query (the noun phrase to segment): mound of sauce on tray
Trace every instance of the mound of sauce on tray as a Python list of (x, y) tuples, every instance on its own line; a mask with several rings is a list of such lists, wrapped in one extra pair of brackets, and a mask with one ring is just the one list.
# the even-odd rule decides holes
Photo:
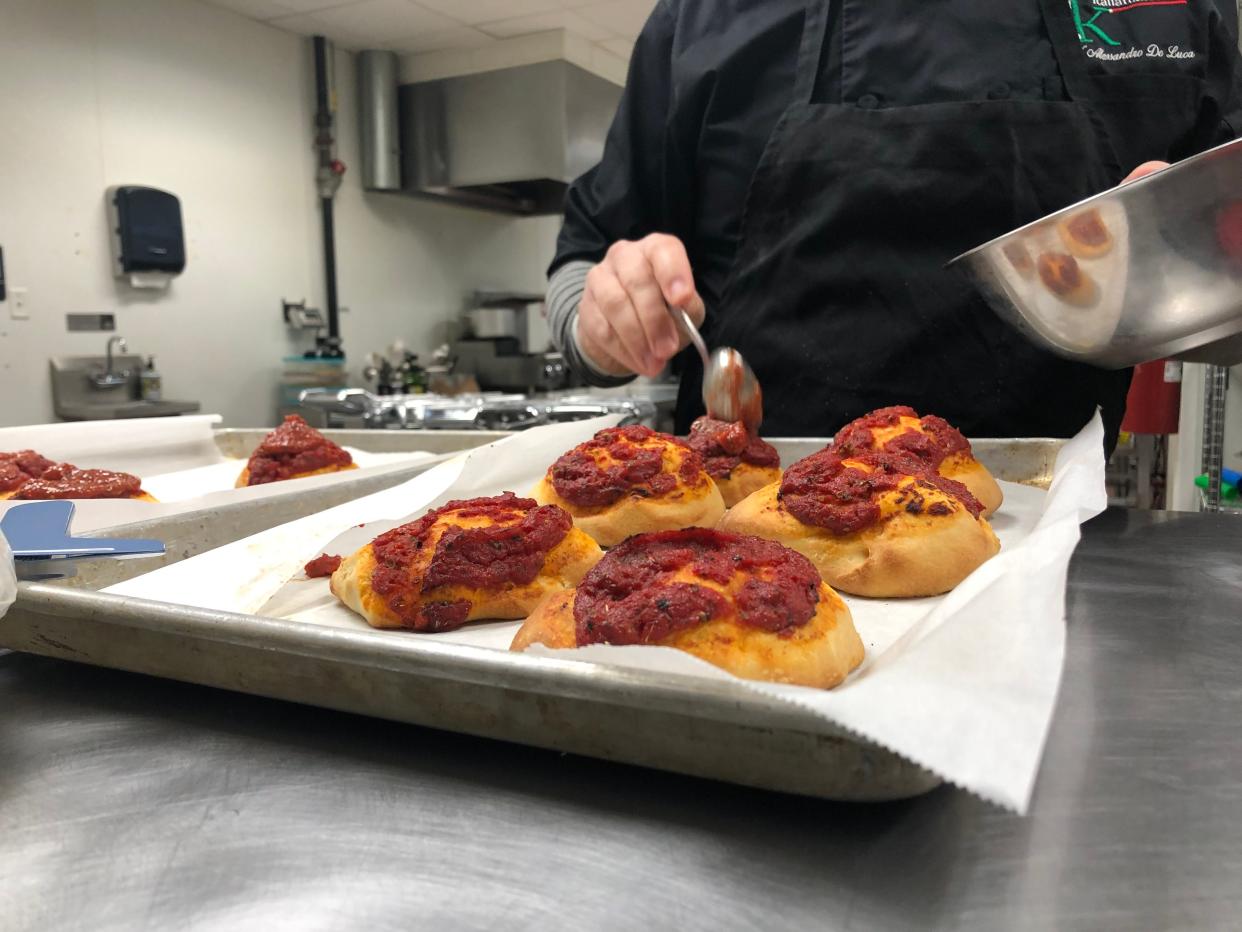
[(132, 498), (142, 495), (141, 481), (138, 477), (125, 473), (99, 469), (79, 469), (69, 464), (57, 464), (43, 471), (40, 477), (29, 480), (16, 491), (12, 498), (22, 500), (78, 499), (119, 499)]
[[(573, 604), (577, 644), (606, 643), (616, 645), (659, 643), (678, 632), (712, 621), (729, 620), (784, 636), (790, 635), (813, 618), (819, 599), (820, 574), (807, 558), (773, 541), (698, 528), (634, 536), (609, 552), (581, 581)], [(730, 597), (710, 587), (685, 580), (687, 571), (703, 580), (725, 586), (744, 580)]]
[(317, 578), (330, 577), (339, 567), (343, 561), (343, 557), (324, 553), (309, 561), (303, 569), (308, 578)]
[(57, 464), (32, 450), (0, 453), (0, 494), (12, 492), (31, 479), (40, 477), (50, 468)]
[[(592, 439), (561, 456), (550, 469), (551, 484), (559, 496), (574, 505), (585, 508), (608, 507), (625, 496), (656, 497), (668, 494), (676, 489), (679, 481), (690, 486), (697, 485), (704, 468), (702, 458), (684, 442), (641, 425), (601, 430)], [(664, 447), (670, 444), (683, 448), (684, 454), (676, 474), (664, 470)]]
[(750, 432), (743, 422), (730, 423), (705, 416), (696, 420), (691, 426), (686, 443), (702, 457), (708, 474), (715, 478), (727, 478), (742, 462), (761, 467), (780, 467), (780, 458), (776, 449)]
[(288, 415), (280, 426), (267, 435), (248, 461), (249, 475), (247, 485), (252, 486), (273, 482), (331, 467), (343, 467), (353, 464), (349, 453), (311, 427), (299, 415)]
[[(878, 523), (883, 513), (878, 499), (886, 493), (901, 490), (900, 503), (907, 513), (941, 515), (950, 513), (953, 509), (943, 501), (928, 503), (919, 489), (934, 488), (958, 500), (977, 519), (983, 507), (964, 485), (938, 475), (917, 458), (906, 453), (884, 451), (863, 453), (845, 458), (831, 448), (805, 458), (788, 468), (781, 483), (779, 499), (788, 512), (804, 524), (823, 528), (837, 535), (857, 533)], [(914, 477), (917, 481), (902, 488), (908, 477)]]
[[(529, 584), (538, 576), (550, 551), (564, 539), (572, 527), (572, 519), (563, 509), (506, 493), (500, 496), (451, 502), (410, 523), (383, 534), (371, 543), (376, 563), (371, 580), (372, 588), (407, 626), (417, 631), (448, 631), (465, 624), (472, 604), (467, 600), (424, 601), (423, 594), (447, 585), (489, 590)], [(443, 518), (487, 519), (486, 526), (467, 528), (451, 525), (439, 536), (420, 585), (412, 585), (409, 572), (431, 542), (433, 529)]]
[[(956, 428), (938, 416), (930, 415), (920, 418), (915, 410), (906, 406), (893, 406), (875, 411), (850, 423), (840, 430), (833, 441), (832, 447), (841, 457), (849, 457), (881, 449), (889, 452), (910, 454), (923, 461), (933, 470), (938, 469), (946, 457), (959, 452), (971, 453), (971, 445)], [(882, 442), (878, 441), (875, 435), (876, 430), (890, 431), (903, 425), (903, 419), (915, 419), (919, 425), (908, 425), (905, 431)]]

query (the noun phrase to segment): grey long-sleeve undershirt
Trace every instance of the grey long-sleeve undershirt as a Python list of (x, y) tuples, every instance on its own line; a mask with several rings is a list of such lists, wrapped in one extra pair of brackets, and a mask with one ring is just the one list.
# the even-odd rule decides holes
[(547, 293), (547, 319), (553, 343), (564, 357), (571, 370), (580, 376), (590, 385), (598, 387), (614, 387), (630, 383), (636, 376), (613, 376), (598, 370), (584, 355), (578, 343), (576, 328), (579, 307), (585, 287), (586, 277), (595, 264), (582, 260), (575, 260), (560, 266), (550, 277)]

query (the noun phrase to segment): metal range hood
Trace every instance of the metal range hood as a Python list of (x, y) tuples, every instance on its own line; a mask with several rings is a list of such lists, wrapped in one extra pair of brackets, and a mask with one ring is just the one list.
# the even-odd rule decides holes
[(607, 132), (621, 95), (620, 87), (562, 59), (399, 86), (397, 58), (394, 53), (365, 51), (358, 55), (362, 180), (366, 190), (395, 192), (512, 214), (531, 215), (561, 213), (567, 184), (599, 161)]

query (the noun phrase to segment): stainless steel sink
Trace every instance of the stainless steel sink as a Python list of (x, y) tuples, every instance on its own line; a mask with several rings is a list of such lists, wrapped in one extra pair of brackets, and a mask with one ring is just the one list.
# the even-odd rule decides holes
[(126, 355), (113, 357), (113, 371), (127, 373), (127, 377), (112, 388), (97, 385), (99, 373), (107, 371), (108, 361), (104, 356), (75, 356), (53, 357), (50, 362), (54, 412), (60, 419), (70, 421), (99, 420), (170, 416), (197, 412), (202, 407), (198, 402), (175, 400), (145, 401), (141, 399), (140, 373), (143, 361), (141, 356)]
[(168, 416), (197, 412), (201, 406), (198, 402), (164, 401), (149, 402), (140, 400), (132, 400), (113, 403), (60, 404), (55, 407), (56, 415), (65, 420), (92, 420), (136, 418)]

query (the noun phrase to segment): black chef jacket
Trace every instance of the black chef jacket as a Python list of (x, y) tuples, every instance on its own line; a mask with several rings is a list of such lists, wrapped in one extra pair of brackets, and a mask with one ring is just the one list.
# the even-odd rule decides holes
[[(791, 97), (805, 0), (660, 0), (635, 46), (626, 89), (599, 165), (571, 185), (553, 269), (572, 259), (599, 261), (612, 243), (661, 231), (684, 241), (709, 313), (720, 295), (737, 249), (746, 194), (764, 146)], [(816, 99), (877, 106), (996, 98), (1064, 99), (1064, 89), (1037, 0), (998, 0), (980, 16), (980, 4), (956, 5), (950, 0), (823, 0), (832, 3), (831, 39), (822, 59)], [(1194, 5), (1216, 6), (1219, 15), (1196, 18), (1209, 24), (1206, 31), (1193, 23), (1182, 4), (1135, 6), (1135, 0), (1098, 0), (1079, 3), (1079, 21), (1093, 44), (1092, 69), (1132, 83), (1136, 97), (1159, 92), (1159, 79), (1170, 74), (1206, 75), (1209, 49), (1236, 49), (1237, 11), (1232, 0), (1189, 0)], [(1230, 88), (1219, 96), (1219, 126), (1197, 138), (1189, 152), (1172, 139), (1166, 146), (1127, 153), (1136, 159), (1175, 160), (1234, 137), (1242, 126), (1242, 95), (1236, 70)], [(1114, 16), (1101, 8), (1134, 6)], [(1006, 230), (980, 231), (980, 242)]]

